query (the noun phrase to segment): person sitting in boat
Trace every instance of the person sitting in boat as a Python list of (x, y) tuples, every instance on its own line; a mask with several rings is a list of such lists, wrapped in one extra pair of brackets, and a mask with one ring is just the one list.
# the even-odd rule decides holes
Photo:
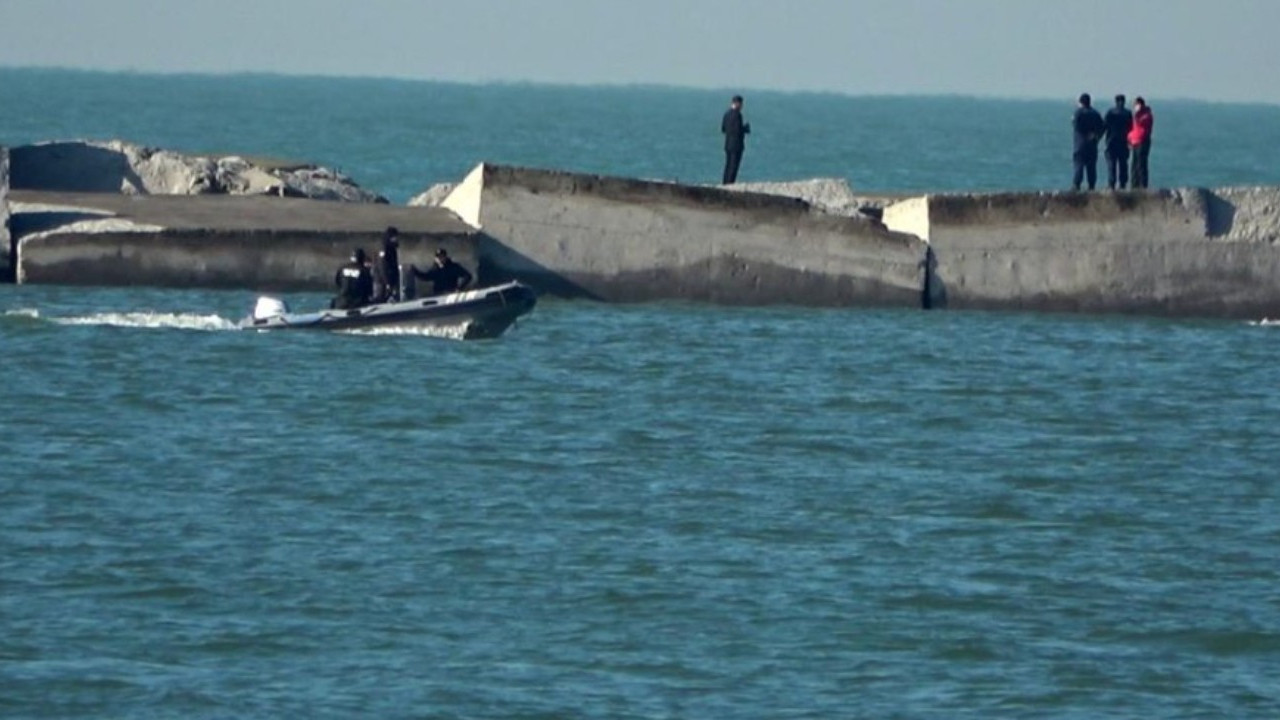
[(387, 228), (384, 235), (382, 248), (377, 257), (373, 269), (374, 291), (373, 303), (396, 302), (400, 300), (400, 275), (398, 255), (398, 229), (392, 226)]
[(371, 301), (373, 287), (372, 276), (367, 263), (366, 255), (362, 248), (356, 248), (353, 252), (350, 262), (339, 268), (335, 275), (335, 285), (339, 287), (338, 294), (331, 303), (331, 309), (352, 309), (366, 306)]
[(464, 290), (473, 280), (472, 274), (460, 265), (452, 261), (445, 250), (441, 247), (435, 254), (434, 267), (425, 272), (418, 270), (416, 266), (411, 266), (411, 271), (417, 279), (433, 282), (431, 295), (437, 295)]

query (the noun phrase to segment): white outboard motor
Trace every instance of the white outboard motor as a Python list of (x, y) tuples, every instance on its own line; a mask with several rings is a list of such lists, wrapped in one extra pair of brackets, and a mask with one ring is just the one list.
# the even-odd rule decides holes
[(255, 320), (263, 320), (287, 314), (289, 310), (287, 303), (281, 299), (265, 296), (260, 296), (257, 301), (252, 312), (252, 318)]

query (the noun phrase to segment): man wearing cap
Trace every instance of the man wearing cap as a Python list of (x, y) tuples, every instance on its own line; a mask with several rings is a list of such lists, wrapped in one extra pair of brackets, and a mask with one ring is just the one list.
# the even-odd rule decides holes
[(339, 268), (335, 275), (335, 284), (339, 288), (337, 296), (331, 301), (331, 309), (354, 309), (368, 305), (372, 295), (373, 284), (365, 253), (362, 248), (357, 248), (352, 252), (351, 261)]
[(398, 254), (398, 229), (393, 226), (387, 228), (384, 233), (383, 244), (373, 268), (374, 294), (373, 302), (377, 303), (394, 302), (400, 300), (400, 276)]
[(472, 274), (460, 265), (452, 261), (445, 250), (441, 248), (435, 253), (434, 266), (428, 271), (420, 271), (414, 266), (409, 266), (416, 279), (433, 282), (431, 295), (438, 295), (464, 290), (473, 280)]

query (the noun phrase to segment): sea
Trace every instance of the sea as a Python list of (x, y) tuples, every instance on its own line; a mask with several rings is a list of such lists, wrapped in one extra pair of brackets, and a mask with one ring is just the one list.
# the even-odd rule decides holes
[[(1280, 327), (1277, 323), (1068, 314), (599, 303), (548, 299), (503, 338), (474, 342), (427, 336), (239, 332), (253, 291), (4, 285), (0, 287), (0, 718), (64, 718), (1277, 718), (1280, 714)], [(722, 160), (719, 120), (731, 93), (742, 92), (751, 131), (740, 180), (844, 177), (859, 193), (1060, 189), (1069, 184), (1073, 98), (867, 97), (725, 89), (457, 84), (350, 78), (112, 74), (62, 70), (0, 69), (0, 144), (111, 137), (173, 150), (306, 160), (334, 167), (398, 203), (483, 161), (699, 183), (716, 182)], [(1280, 185), (1280, 106), (1216, 104), (1149, 97), (1156, 119), (1151, 181), (1160, 186)], [(320, 292), (288, 297), (295, 308), (325, 302)]]

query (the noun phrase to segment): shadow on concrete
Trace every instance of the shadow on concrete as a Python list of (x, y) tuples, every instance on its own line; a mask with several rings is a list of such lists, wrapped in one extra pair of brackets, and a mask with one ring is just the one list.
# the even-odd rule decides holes
[(921, 309), (927, 310), (936, 309), (945, 309), (947, 304), (947, 293), (945, 285), (937, 273), (938, 261), (932, 247), (928, 245), (925, 252), (925, 258), (919, 263), (922, 270), (921, 303)]
[(570, 280), (557, 272), (523, 254), (516, 251), (486, 233), (480, 233), (477, 238), (476, 252), (477, 262), (476, 282), (481, 287), (515, 280), (530, 286), (540, 295), (550, 295), (555, 297), (604, 301), (603, 297)]
[(1206, 192), (1206, 228), (1208, 237), (1221, 237), (1229, 234), (1233, 227), (1237, 208), (1230, 202), (1211, 192)]
[(13, 190), (119, 193), (125, 185), (130, 185), (140, 194), (146, 194), (144, 183), (134, 171), (124, 153), (83, 143), (50, 143), (11, 148), (10, 153), (10, 183)]

